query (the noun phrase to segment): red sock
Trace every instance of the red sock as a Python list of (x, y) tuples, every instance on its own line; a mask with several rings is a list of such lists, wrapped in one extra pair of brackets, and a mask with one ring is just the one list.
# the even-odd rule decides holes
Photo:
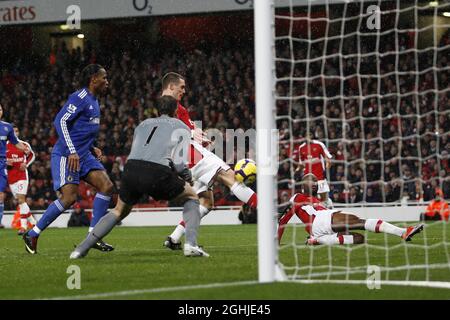
[(278, 231), (278, 240), (280, 244), (281, 240), (281, 239), (284, 232), (285, 226), (287, 224), (294, 214), (292, 210), (290, 210), (280, 218), (279, 222)]
[(179, 225), (183, 225), (181, 226), (185, 227), (185, 223), (183, 219), (179, 224)]
[(251, 197), (247, 203), (247, 205), (248, 205), (252, 208), (256, 209), (257, 207), (257, 195), (255, 192)]

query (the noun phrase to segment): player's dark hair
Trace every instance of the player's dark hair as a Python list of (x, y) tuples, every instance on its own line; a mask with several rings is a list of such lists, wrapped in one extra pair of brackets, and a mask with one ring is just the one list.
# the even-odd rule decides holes
[(82, 87), (89, 87), (90, 82), (92, 77), (96, 75), (103, 67), (101, 65), (97, 64), (90, 64), (84, 68), (83, 69), (81, 72), (80, 77), (80, 83)]
[(175, 112), (177, 108), (177, 100), (171, 96), (165, 96), (158, 98), (157, 102), (157, 106), (159, 113), (160, 117), (162, 115), (169, 115), (170, 117), (174, 116)]
[(185, 78), (179, 74), (174, 72), (169, 72), (164, 75), (162, 79), (162, 88), (163, 90), (167, 88), (170, 84), (175, 83), (175, 84), (179, 83), (180, 80), (185, 80)]

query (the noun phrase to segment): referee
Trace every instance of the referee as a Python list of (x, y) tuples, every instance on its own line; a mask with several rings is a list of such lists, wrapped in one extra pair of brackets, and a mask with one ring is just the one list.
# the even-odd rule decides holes
[(184, 246), (184, 256), (209, 256), (197, 243), (197, 236), (200, 223), (199, 200), (197, 195), (191, 186), (192, 182), (192, 176), (187, 166), (188, 160), (188, 153), (191, 133), (188, 127), (175, 117), (178, 102), (171, 96), (161, 96), (157, 102), (160, 117), (148, 119), (142, 122), (136, 127), (130, 154), (124, 169), (117, 205), (99, 221), (91, 233), (70, 255), (70, 259), (78, 259), (84, 257), (93, 246), (110, 232), (118, 222), (122, 220), (129, 214), (133, 207), (143, 195), (148, 195), (157, 200), (174, 200), (183, 204), (183, 218), (186, 224), (186, 242)]

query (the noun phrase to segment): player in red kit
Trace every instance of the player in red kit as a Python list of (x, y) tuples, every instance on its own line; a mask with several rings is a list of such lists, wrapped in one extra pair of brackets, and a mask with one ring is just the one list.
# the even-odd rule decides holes
[(330, 191), (326, 178), (324, 174), (325, 169), (331, 167), (331, 160), (332, 156), (325, 145), (321, 142), (317, 140), (311, 139), (312, 134), (307, 131), (305, 138), (307, 140), (299, 146), (298, 151), (299, 167), (298, 165), (297, 171), (303, 170), (303, 174), (307, 174), (312, 173), (318, 178), (318, 193), (319, 197), (326, 207), (331, 209), (333, 206), (332, 202), (328, 194)]
[[(174, 97), (178, 102), (177, 117), (189, 127), (192, 131), (192, 136), (190, 152), (190, 165), (194, 183), (194, 188), (200, 199), (200, 213), (202, 219), (213, 208), (214, 200), (212, 189), (213, 183), (216, 181), (228, 187), (233, 194), (241, 201), (247, 204), (252, 208), (256, 208), (257, 202), (257, 196), (254, 191), (242, 183), (236, 181), (234, 171), (224, 161), (204, 147), (212, 142), (205, 137), (206, 135), (200, 128), (196, 128), (194, 123), (190, 118), (188, 111), (180, 103), (181, 100), (185, 93), (185, 81), (184, 77), (174, 72), (170, 72), (165, 75), (162, 80), (162, 96), (166, 95)], [(181, 244), (180, 240), (184, 232), (184, 221), (181, 222), (163, 244), (172, 250), (181, 249)]]
[(379, 219), (361, 219), (354, 214), (324, 207), (319, 199), (315, 197), (317, 186), (317, 179), (313, 174), (309, 173), (304, 175), (302, 179), (302, 193), (295, 194), (290, 200), (290, 204), (286, 209), (284, 213), (279, 220), (278, 233), (278, 239), (280, 242), (286, 225), (294, 214), (305, 224), (305, 229), (309, 235), (306, 244), (311, 245), (317, 245), (324, 244), (328, 245), (343, 244), (357, 244), (365, 242), (364, 235), (349, 231), (356, 230), (365, 230), (378, 233), (380, 232), (395, 235), (400, 237), (406, 241), (410, 241), (413, 236), (421, 231), (424, 225), (422, 224), (405, 228), (401, 228)]
[[(27, 146), (30, 151), (27, 155), (21, 150), (14, 145), (10, 143), (7, 144), (7, 151), (6, 155), (7, 159), (8, 183), (13, 196), (17, 199), (19, 206), (21, 227), (18, 232), (19, 235), (23, 235), (26, 232), (28, 221), (35, 225), (36, 222), (30, 212), (30, 209), (26, 201), (26, 196), (29, 182), (27, 168), (35, 160), (35, 155), (30, 146), (27, 142), (19, 140)], [(13, 127), (15, 135), (19, 138), (19, 131), (18, 127), (14, 125)]]

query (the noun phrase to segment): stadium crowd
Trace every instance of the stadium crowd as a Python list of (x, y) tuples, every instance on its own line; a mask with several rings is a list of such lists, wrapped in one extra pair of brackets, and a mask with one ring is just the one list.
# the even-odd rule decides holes
[[(440, 186), (446, 199), (450, 198), (449, 162), (450, 138), (448, 47), (437, 54), (437, 67), (446, 68), (437, 72), (433, 69), (433, 50), (419, 53), (420, 65), (416, 66), (415, 51), (408, 51), (408, 38), (400, 38), (399, 43), (401, 50), (397, 62), (392, 41), (384, 41), (379, 61), (370, 44), (362, 46), (363, 57), (357, 60), (355, 43), (349, 38), (345, 45), (347, 58), (336, 56), (339, 43), (328, 42), (328, 59), (317, 59), (307, 64), (310, 73), (306, 74), (306, 59), (320, 57), (323, 47), (313, 47), (309, 57), (304, 48), (296, 48), (295, 81), (277, 81), (277, 103), (281, 141), (279, 178), (280, 196), (283, 203), (293, 190), (294, 155), (290, 141), (296, 146), (301, 142), (307, 128), (311, 128), (316, 137), (328, 146), (333, 156), (332, 166), (328, 173), (333, 202), (390, 202), (406, 198), (410, 200), (433, 199), (435, 187)], [(84, 50), (76, 49), (69, 51), (64, 43), (52, 50), (44, 66), (35, 69), (19, 59), (14, 67), (2, 70), (0, 81), (0, 101), (4, 109), (4, 119), (19, 126), (21, 139), (29, 142), (36, 153), (36, 159), (29, 169), (30, 185), (27, 200), (31, 209), (44, 209), (55, 196), (51, 183), (50, 154), (57, 137), (52, 121), (69, 94), (77, 88), (80, 68), (89, 63), (99, 63), (106, 66), (110, 83), (109, 93), (99, 101), (102, 107), (101, 130), (96, 144), (106, 156), (103, 162), (115, 186), (120, 188), (120, 178), (132, 141), (134, 128), (141, 121), (156, 114), (155, 99), (160, 93), (162, 75), (168, 71), (176, 71), (187, 76), (187, 93), (182, 102), (188, 109), (192, 119), (202, 121), (203, 129), (216, 128), (225, 133), (225, 129), (255, 129), (254, 74), (253, 47), (239, 48), (213, 48), (203, 51), (168, 50), (161, 55), (130, 49), (122, 51), (119, 45), (113, 53), (87, 43)], [(237, 200), (224, 189), (216, 185), (215, 192), (216, 205), (234, 204)], [(82, 207), (91, 207), (95, 191), (82, 184)], [(279, 78), (291, 74), (291, 62), (277, 62), (277, 74)], [(276, 56), (290, 58), (289, 44), (279, 43)], [(7, 210), (16, 208), (10, 194), (5, 204)], [(449, 46), (449, 35), (447, 31), (441, 42), (442, 46)], [(142, 199), (142, 203), (161, 206), (166, 204)], [(234, 153), (226, 162), (233, 163), (237, 160)], [(420, 70), (419, 78), (412, 74)], [(305, 86), (304, 76), (310, 78)]]

